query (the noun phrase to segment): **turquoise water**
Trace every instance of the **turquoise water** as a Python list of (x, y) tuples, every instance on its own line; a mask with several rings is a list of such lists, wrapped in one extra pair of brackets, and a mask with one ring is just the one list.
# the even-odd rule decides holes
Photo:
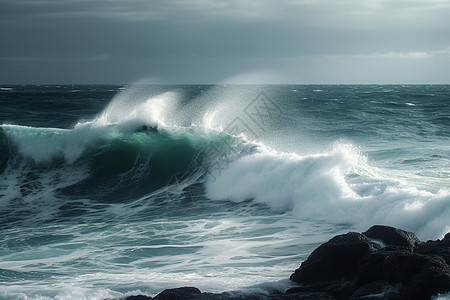
[(95, 299), (116, 298), (138, 293), (153, 295), (166, 288), (193, 285), (210, 292), (285, 289), (291, 285), (287, 278), (316, 246), (337, 234), (352, 230), (361, 231), (374, 224), (386, 224), (413, 231), (423, 240), (440, 238), (450, 230), (450, 85), (365, 85), (163, 86), (132, 85), (128, 86), (10, 86), (0, 88), (0, 268), (0, 299)]

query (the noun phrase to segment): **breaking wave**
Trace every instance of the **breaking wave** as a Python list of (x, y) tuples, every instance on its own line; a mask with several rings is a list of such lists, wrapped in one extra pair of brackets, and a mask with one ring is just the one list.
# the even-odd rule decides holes
[[(232, 135), (224, 132), (223, 125), (233, 117), (232, 106), (239, 101), (217, 101), (200, 109), (198, 103), (182, 104), (176, 92), (158, 94), (151, 97), (140, 95), (138, 90), (128, 90), (117, 95), (99, 116), (91, 120), (82, 120), (70, 129), (30, 127), (3, 123), (0, 130), (0, 168), (3, 184), (0, 191), (3, 197), (1, 206), (7, 207), (11, 221), (18, 210), (26, 211), (22, 204), (28, 198), (34, 205), (32, 211), (48, 211), (50, 202), (62, 196), (72, 199), (89, 199), (104, 203), (131, 202), (167, 187), (173, 178), (179, 175), (191, 184), (203, 184), (208, 199), (237, 202), (250, 201), (264, 204), (275, 210), (288, 212), (305, 219), (316, 219), (338, 223), (354, 223), (363, 228), (375, 223), (392, 225), (416, 232), (422, 237), (431, 238), (440, 237), (450, 230), (450, 192), (445, 189), (434, 192), (425, 191), (402, 181), (395, 172), (374, 167), (354, 144), (346, 142), (336, 142), (330, 149), (312, 154), (288, 153), (274, 150), (243, 135)], [(45, 200), (45, 204), (35, 204)]]

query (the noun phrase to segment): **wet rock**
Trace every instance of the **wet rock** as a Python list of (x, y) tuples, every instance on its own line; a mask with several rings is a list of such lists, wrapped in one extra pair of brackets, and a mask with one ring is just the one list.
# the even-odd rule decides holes
[[(234, 296), (230, 294), (226, 293), (215, 294), (213, 293), (202, 293), (198, 288), (194, 287), (181, 287), (179, 288), (167, 289), (158, 294), (154, 298), (146, 296), (131, 296), (126, 298), (125, 300), (146, 300), (150, 299), (155, 300), (256, 300), (271, 299), (267, 297), (259, 295), (242, 295)], [(282, 298), (271, 298), (274, 299), (284, 299)], [(141, 298), (132, 298), (134, 297), (143, 297)]]
[(418, 253), (420, 253), (426, 255), (438, 255), (442, 257), (443, 257), (446, 262), (446, 263), (450, 265), (450, 233), (449, 233), (445, 235), (445, 236), (442, 240), (432, 241), (427, 241), (427, 242), (420, 245), (416, 251)]
[(126, 297), (126, 300), (149, 300), (153, 299), (152, 297), (143, 295), (136, 295), (132, 296)]
[[(421, 242), (413, 233), (386, 226), (374, 226), (362, 234), (353, 233), (337, 236), (318, 247), (298, 269), (291, 276), (291, 280), (303, 285), (302, 289), (312, 292), (322, 291), (338, 299), (364, 299), (380, 297), (387, 299), (431, 299), (431, 296), (450, 291), (450, 267), (448, 263), (450, 250), (450, 234), (440, 241)], [(378, 243), (372, 241), (368, 238), (382, 241), (383, 247)]]
[(194, 287), (180, 287), (182, 288), (168, 289), (167, 289), (162, 292), (153, 298), (156, 300), (178, 300), (191, 299), (195, 299), (201, 295), (201, 291), (198, 288)]
[(414, 233), (395, 228), (389, 226), (375, 225), (365, 232), (363, 234), (367, 237), (371, 239), (379, 240), (383, 241), (386, 245), (406, 247), (411, 250), (415, 249), (415, 248), (422, 243), (416, 236)]
[(352, 280), (356, 275), (358, 270), (359, 260), (371, 251), (372, 245), (366, 236), (358, 233), (351, 232), (344, 235), (339, 235), (333, 238), (329, 241), (323, 244), (313, 251), (306, 261), (301, 264), (301, 265), (290, 278), (293, 281), (306, 284), (321, 281)]

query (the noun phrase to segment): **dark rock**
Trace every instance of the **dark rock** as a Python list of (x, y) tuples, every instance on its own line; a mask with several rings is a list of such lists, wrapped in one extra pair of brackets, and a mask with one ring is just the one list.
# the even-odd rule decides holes
[(450, 269), (441, 256), (427, 256), (420, 254), (407, 251), (377, 251), (368, 255), (362, 259), (358, 275), (356, 279), (357, 285), (362, 285), (373, 282), (382, 281), (392, 285), (399, 284), (400, 288), (399, 293), (403, 295), (407, 295), (407, 298), (416, 297), (413, 295), (420, 295), (419, 299), (428, 299), (432, 295), (450, 290)]
[(327, 292), (317, 287), (316, 288), (306, 287), (293, 287), (295, 288), (288, 289), (282, 297), (278, 298), (272, 298), (275, 299), (304, 299), (313, 300), (318, 299), (318, 300), (322, 299), (331, 300), (338, 300)]
[(153, 299), (152, 297), (143, 295), (136, 295), (134, 296), (130, 296), (125, 298), (125, 300), (149, 300)]
[(181, 288), (167, 289), (165, 290), (153, 298), (156, 300), (178, 300), (193, 299), (197, 299), (198, 296), (201, 295), (201, 291), (198, 288), (194, 287), (179, 287)]
[(234, 296), (230, 294), (226, 293), (215, 294), (213, 293), (202, 293), (198, 288), (194, 287), (180, 287), (182, 288), (167, 289), (162, 292), (153, 298), (155, 300), (258, 300), (267, 299), (267, 297), (263, 297), (259, 295), (240, 295)]
[(383, 253), (377, 252), (373, 252), (375, 253), (370, 253), (362, 258), (359, 262), (359, 266), (358, 273), (355, 279), (357, 285), (361, 286), (371, 282), (382, 281), (384, 278), (384, 262), (386, 257)]
[(296, 282), (305, 284), (324, 281), (345, 280), (351, 280), (356, 277), (360, 259), (370, 252), (372, 248), (370, 241), (364, 235), (357, 233), (351, 232), (344, 235), (339, 235), (333, 238), (329, 241), (323, 244), (313, 251), (306, 261), (302, 263), (300, 267), (291, 275), (290, 279)]
[(441, 256), (431, 256), (417, 255), (412, 259), (411, 264), (415, 266), (418, 272), (408, 276), (408, 280), (403, 284), (403, 287), (400, 293), (410, 299), (430, 299), (432, 295), (434, 295), (450, 291), (450, 268)]
[(149, 300), (153, 299), (152, 297), (143, 295), (136, 295), (134, 296), (130, 296), (125, 298), (125, 300)]
[(351, 300), (362, 299), (369, 300), (373, 300), (388, 299), (398, 294), (399, 290), (396, 286), (384, 281), (374, 281), (367, 284), (361, 286), (356, 289), (353, 293), (349, 299)]
[(444, 236), (444, 237), (441, 242), (445, 245), (450, 246), (450, 232), (448, 233)]
[(413, 249), (422, 243), (415, 235), (414, 233), (395, 228), (389, 226), (375, 225), (365, 232), (363, 234), (367, 237), (371, 239), (382, 240), (386, 245), (399, 246), (406, 247), (411, 250)]
[(135, 129), (136, 134), (137, 133), (142, 132), (157, 132), (158, 130), (156, 126), (144, 125), (140, 126), (139, 128)]
[(420, 245), (416, 251), (417, 252), (426, 255), (438, 255), (443, 257), (447, 264), (450, 264), (450, 233), (443, 238), (445, 239), (434, 241), (427, 241), (427, 242)]
[[(291, 276), (291, 280), (304, 285), (298, 288), (288, 291), (287, 294), (294, 292), (301, 293), (312, 292), (316, 293), (322, 292), (337, 299), (367, 299), (381, 297), (388, 299), (430, 299), (432, 295), (450, 291), (450, 237), (448, 233), (442, 241), (421, 242), (413, 233), (386, 226), (374, 226), (363, 234), (351, 233), (337, 236), (317, 248), (301, 265)], [(381, 240), (386, 245), (381, 248), (368, 239)]]
[(294, 293), (286, 295), (278, 296), (270, 296), (267, 298), (262, 298), (265, 300), (338, 300), (327, 293), (323, 292), (307, 292), (305, 293), (300, 293), (298, 294)]
[(390, 251), (388, 252), (381, 252), (385, 256), (383, 264), (383, 271), (384, 279), (389, 282), (407, 284), (412, 276), (420, 272), (423, 268), (427, 261), (425, 257), (414, 253), (398, 251), (394, 252)]

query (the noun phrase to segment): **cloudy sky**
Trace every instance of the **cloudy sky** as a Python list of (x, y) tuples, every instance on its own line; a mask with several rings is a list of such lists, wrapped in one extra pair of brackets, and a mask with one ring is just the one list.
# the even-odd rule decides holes
[(0, 0), (0, 83), (129, 83), (141, 80), (158, 83), (216, 83), (220, 82), (251, 83), (450, 83), (450, 0), (50, 0)]

